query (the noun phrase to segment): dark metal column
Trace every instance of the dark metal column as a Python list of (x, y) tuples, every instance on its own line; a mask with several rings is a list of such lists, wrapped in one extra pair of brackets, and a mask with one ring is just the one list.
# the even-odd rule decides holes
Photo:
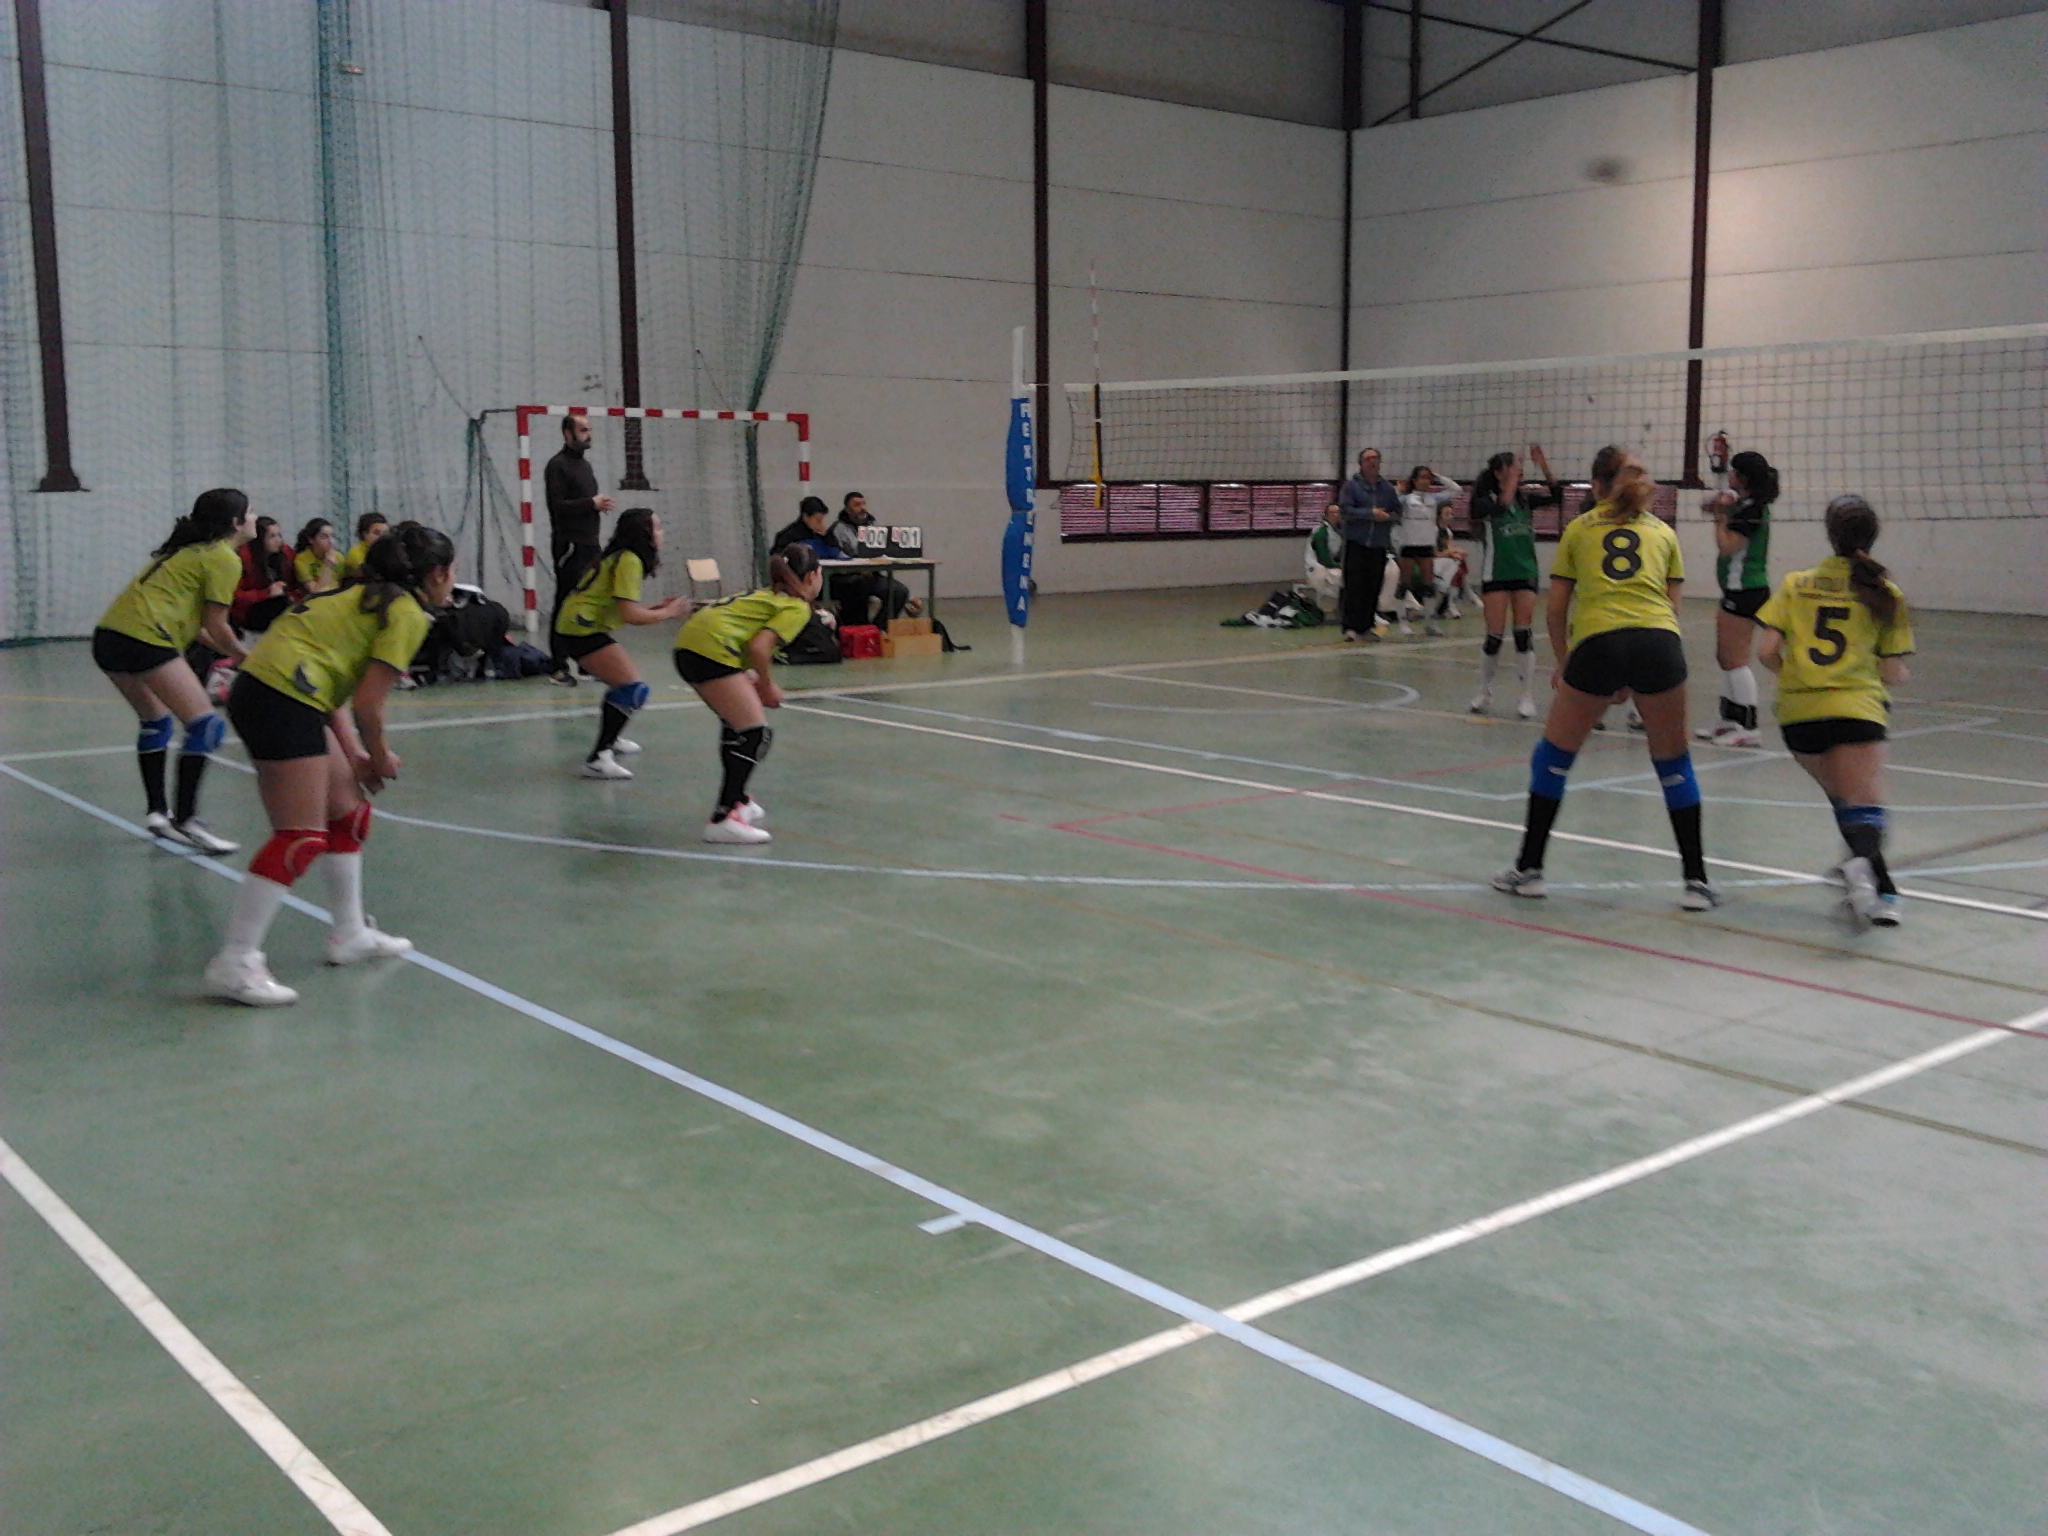
[(1033, 197), (1034, 247), (1035, 380), (1033, 404), (1036, 480), (1039, 489), (1050, 485), (1049, 445), (1050, 371), (1049, 134), (1048, 0), (1024, 0), (1026, 67), (1033, 89)]
[(72, 465), (68, 404), (68, 388), (60, 296), (60, 282), (45, 71), (39, 0), (15, 0), (15, 11), (33, 267), (39, 340), (46, 471), (36, 489), (46, 492), (71, 492), (84, 490)]
[[(1344, 133), (1340, 300), (1340, 368), (1348, 372), (1353, 366), (1352, 316), (1353, 300), (1355, 157), (1356, 132), (1363, 126), (1363, 80), (1364, 8), (1360, 0), (1346, 0), (1343, 11), (1340, 125)], [(1341, 481), (1349, 474), (1350, 383), (1346, 379), (1339, 384), (1336, 477)]]
[[(629, 31), (629, 0), (609, 0), (610, 79), (613, 115), (616, 232), (622, 387), (621, 404), (630, 407), (641, 406), (636, 227), (634, 197)], [(644, 471), (643, 422), (629, 419), (625, 424), (625, 469), (619, 488), (629, 490), (651, 490)]]
[[(1695, 152), (1693, 178), (1693, 205), (1687, 347), (1692, 350), (1704, 347), (1712, 134), (1713, 83), (1723, 50), (1723, 0), (1698, 0), (1698, 49), (1696, 75)], [(1704, 363), (1694, 358), (1687, 363), (1684, 439), (1681, 464), (1681, 483), (1691, 488), (1703, 485), (1699, 470)]]
[(1410, 0), (1408, 43), (1408, 96), (1407, 115), (1411, 120), (1420, 118), (1423, 97), (1422, 80), (1423, 26), (1422, 0)]

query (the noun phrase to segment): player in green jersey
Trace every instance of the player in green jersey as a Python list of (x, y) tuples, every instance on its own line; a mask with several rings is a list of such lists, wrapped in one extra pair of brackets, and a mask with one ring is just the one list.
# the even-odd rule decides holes
[(1480, 688), (1470, 704), (1471, 713), (1485, 713), (1490, 705), (1499, 655), (1512, 617), (1519, 690), (1517, 714), (1527, 720), (1537, 715), (1532, 689), (1535, 657), (1533, 646), (1533, 613), (1540, 575), (1533, 522), (1533, 507), (1561, 502), (1563, 493), (1540, 445), (1530, 444), (1528, 452), (1545, 485), (1524, 485), (1520, 458), (1511, 451), (1493, 455), (1476, 480), (1470, 507), (1470, 522), (1480, 545), (1478, 568), (1486, 635), (1483, 643)]
[(1757, 631), (1756, 615), (1772, 594), (1767, 570), (1771, 507), (1779, 495), (1779, 473), (1760, 453), (1745, 450), (1729, 461), (1729, 486), (1708, 500), (1703, 508), (1713, 519), (1717, 553), (1716, 572), (1720, 611), (1716, 615), (1716, 660), (1722, 676), (1718, 722), (1695, 731), (1696, 738), (1729, 747), (1760, 748), (1758, 689), (1750, 664)]

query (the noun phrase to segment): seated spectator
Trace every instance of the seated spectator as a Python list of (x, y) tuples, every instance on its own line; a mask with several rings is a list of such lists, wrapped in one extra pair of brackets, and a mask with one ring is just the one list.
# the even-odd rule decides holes
[(1304, 552), (1304, 584), (1327, 618), (1336, 615), (1341, 597), (1343, 557), (1342, 507), (1333, 500), (1325, 509), (1324, 520), (1312, 533)]
[(294, 583), (305, 595), (315, 595), (336, 589), (340, 583), (341, 558), (336, 548), (333, 526), (329, 520), (315, 517), (303, 526), (295, 542)]
[(243, 572), (230, 608), (230, 622), (241, 632), (261, 632), (299, 597), (291, 555), (284, 547), (281, 528), (275, 519), (261, 515), (256, 519), (254, 537), (240, 550)]
[(775, 533), (771, 540), (770, 555), (780, 554), (790, 544), (805, 544), (822, 560), (843, 560), (849, 558), (829, 530), (830, 510), (822, 498), (807, 496), (801, 500), (798, 518)]
[[(917, 618), (923, 611), (922, 602), (913, 596), (902, 582), (883, 572), (868, 578), (840, 577), (835, 584), (835, 595), (843, 606), (851, 600), (857, 607), (859, 597), (864, 596), (869, 600), (857, 615), (848, 615), (848, 622), (870, 622), (870, 615), (879, 620), (908, 616)], [(864, 494), (850, 490), (831, 530), (832, 537), (848, 558), (864, 558), (857, 535), (858, 530), (873, 525), (876, 519), (867, 508)]]
[(356, 526), (357, 542), (344, 556), (341, 565), (341, 581), (345, 586), (360, 582), (369, 547), (389, 533), (390, 526), (386, 518), (379, 512), (365, 512), (358, 517)]

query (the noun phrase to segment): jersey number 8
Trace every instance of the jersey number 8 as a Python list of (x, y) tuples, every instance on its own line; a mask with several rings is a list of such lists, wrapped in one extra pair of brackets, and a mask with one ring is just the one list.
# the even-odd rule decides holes
[(1807, 654), (1813, 665), (1825, 667), (1839, 662), (1845, 654), (1848, 646), (1848, 636), (1832, 626), (1851, 618), (1851, 609), (1845, 606), (1822, 606), (1817, 609), (1813, 629), (1815, 639), (1826, 643), (1830, 648), (1824, 651), (1818, 646), (1808, 646)]
[(1640, 551), (1641, 537), (1635, 530), (1626, 528), (1610, 530), (1604, 537), (1602, 543), (1604, 554), (1601, 564), (1602, 571), (1611, 580), (1619, 582), (1632, 578), (1642, 570), (1644, 562)]

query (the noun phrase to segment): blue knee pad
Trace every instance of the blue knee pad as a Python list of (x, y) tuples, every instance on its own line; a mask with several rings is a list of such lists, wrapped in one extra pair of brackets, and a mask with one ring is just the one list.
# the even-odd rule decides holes
[(1557, 747), (1544, 738), (1540, 738), (1531, 756), (1530, 794), (1537, 797), (1561, 800), (1564, 796), (1567, 776), (1578, 755)]
[(650, 686), (642, 680), (619, 685), (608, 690), (604, 696), (604, 701), (629, 714), (634, 713), (646, 706), (650, 696)]
[(1845, 829), (1852, 826), (1870, 826), (1882, 833), (1887, 829), (1887, 810), (1881, 806), (1867, 806), (1838, 803), (1835, 814), (1839, 826)]
[(220, 747), (225, 738), (227, 727), (226, 722), (216, 713), (210, 712), (187, 723), (181, 749), (181, 756), (209, 756)]
[(1702, 802), (1689, 751), (1674, 758), (1652, 761), (1668, 809), (1675, 810), (1697, 806)]
[(173, 718), (168, 714), (157, 719), (141, 722), (138, 730), (137, 749), (139, 753), (167, 752), (172, 742), (174, 725)]

